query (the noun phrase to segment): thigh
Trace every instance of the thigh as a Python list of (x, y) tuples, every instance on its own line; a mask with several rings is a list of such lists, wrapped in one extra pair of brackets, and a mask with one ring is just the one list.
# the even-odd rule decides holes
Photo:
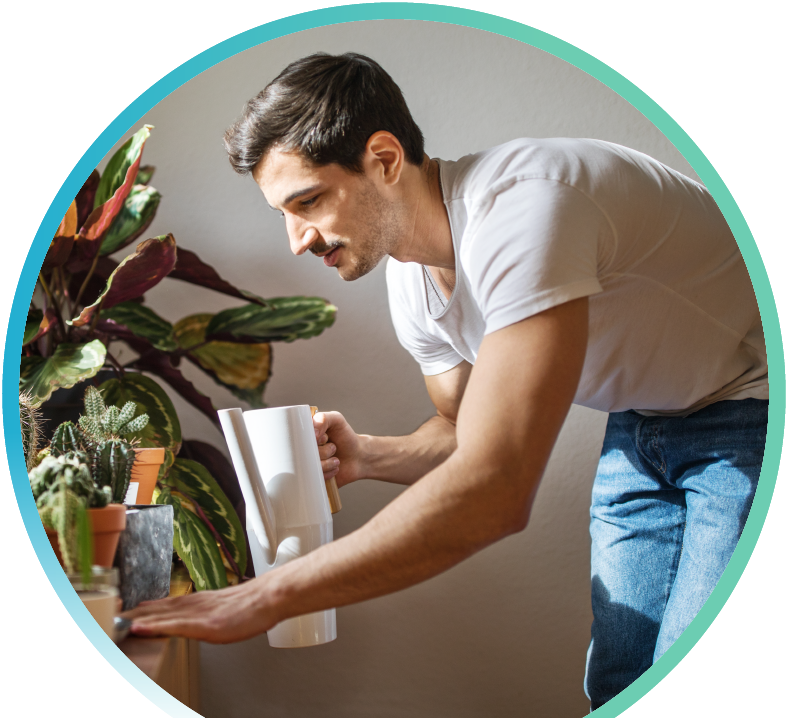
[(708, 598), (726, 567), (739, 539), (751, 506), (761, 469), (766, 433), (768, 403), (760, 400), (722, 401), (677, 423), (672, 430), (677, 434), (670, 442), (674, 475), (670, 478), (685, 492), (687, 512), (682, 552), (676, 577), (666, 609), (653, 660), (660, 657), (684, 631)]
[(679, 564), (686, 511), (683, 492), (665, 480), (661, 458), (651, 450), (656, 446), (660, 419), (652, 419), (629, 413), (611, 414), (592, 496), (591, 519), (592, 555), (592, 605), (594, 617), (586, 674), (586, 691), (595, 709), (621, 691), (651, 666), (662, 619)]

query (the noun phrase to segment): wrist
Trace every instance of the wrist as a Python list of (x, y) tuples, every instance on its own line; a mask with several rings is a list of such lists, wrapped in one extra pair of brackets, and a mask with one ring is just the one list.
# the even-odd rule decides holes
[(358, 475), (353, 479), (356, 480), (374, 478), (374, 471), (375, 459), (377, 451), (376, 446), (376, 437), (369, 435), (360, 434), (358, 437), (358, 450), (357, 457)]

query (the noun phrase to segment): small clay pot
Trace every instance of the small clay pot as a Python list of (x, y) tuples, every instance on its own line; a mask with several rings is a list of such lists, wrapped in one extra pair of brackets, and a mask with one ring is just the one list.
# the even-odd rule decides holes
[[(165, 459), (165, 449), (160, 447), (154, 448), (135, 448), (135, 460), (132, 468), (129, 492), (127, 494), (127, 500), (130, 504), (143, 505), (151, 505), (153, 493), (155, 488), (159, 470)], [(137, 483), (136, 495), (133, 494), (133, 486)]]
[[(105, 567), (112, 567), (120, 536), (126, 525), (126, 506), (119, 504), (110, 504), (106, 507), (88, 509), (87, 513), (93, 539), (94, 565)], [(46, 532), (58, 560), (63, 566), (63, 562), (59, 547), (58, 533), (47, 528)]]

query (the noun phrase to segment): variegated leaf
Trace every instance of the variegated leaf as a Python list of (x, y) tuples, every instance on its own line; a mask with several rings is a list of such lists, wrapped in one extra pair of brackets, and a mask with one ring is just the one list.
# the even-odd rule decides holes
[(136, 183), (140, 185), (148, 185), (150, 182), (155, 171), (155, 167), (151, 165), (144, 165), (139, 168), (136, 180)]
[[(23, 340), (23, 346), (29, 343), (33, 343), (48, 333), (58, 322), (54, 309), (53, 310), (50, 306), (42, 316), (40, 310), (38, 313), (41, 317), (37, 325), (31, 328), (32, 321), (28, 319)], [(31, 329), (35, 329), (34, 333), (31, 334)]]
[(212, 319), (206, 329), (207, 339), (226, 340), (239, 340), (263, 342), (278, 341), (290, 342), (319, 335), (326, 328), (333, 324), (337, 308), (322, 298), (293, 296), (266, 300), (267, 306), (263, 307), (252, 304), (219, 312)]
[(23, 336), (23, 346), (31, 342), (35, 338), (39, 331), (41, 322), (45, 314), (40, 309), (31, 309), (28, 314), (28, 315)]
[(56, 267), (62, 266), (69, 258), (78, 229), (78, 217), (77, 204), (75, 199), (71, 204), (59, 226), (54, 238), (53, 238), (42, 265), (42, 270), (47, 270)]
[(194, 502), (199, 509), (195, 509), (197, 513), (201, 510), (220, 537), (222, 545), (238, 568), (240, 576), (245, 573), (247, 560), (245, 536), (239, 519), (232, 505), (216, 481), (202, 464), (188, 459), (176, 458), (169, 472), (161, 481), (164, 486), (168, 486), (171, 490), (180, 492)]
[(100, 255), (105, 256), (111, 254), (130, 244), (141, 236), (145, 232), (152, 222), (161, 199), (160, 193), (152, 187), (143, 186), (138, 184), (133, 187), (122, 208), (107, 233), (101, 246)]
[(175, 351), (178, 347), (175, 337), (172, 324), (158, 315), (152, 310), (143, 305), (136, 302), (123, 302), (107, 309), (102, 309), (101, 316), (102, 321), (110, 320), (124, 326), (137, 336), (148, 340), (154, 347), (167, 352)]
[(69, 388), (95, 375), (103, 365), (106, 355), (106, 347), (97, 339), (85, 344), (60, 344), (52, 356), (47, 358), (37, 357), (21, 357), (19, 390), (30, 394), (38, 405), (49, 399), (53, 392), (61, 388)]
[(127, 372), (123, 379), (111, 379), (99, 386), (106, 405), (123, 405), (130, 400), (137, 404), (136, 416), (145, 413), (149, 418), (148, 424), (138, 433), (130, 435), (129, 439), (140, 439), (143, 446), (162, 446), (177, 453), (181, 442), (181, 427), (174, 406), (165, 392), (153, 379), (141, 374)]
[(133, 170), (135, 181), (140, 158), (145, 144), (150, 135), (151, 125), (145, 125), (125, 142), (109, 161), (99, 182), (94, 201), (94, 209), (106, 203), (125, 182), (128, 178), (128, 172), (136, 163), (137, 167)]
[(176, 261), (176, 244), (172, 234), (168, 234), (146, 240), (137, 245), (135, 253), (124, 258), (110, 276), (104, 290), (92, 304), (84, 308), (79, 316), (67, 323), (79, 327), (89, 323), (99, 308), (106, 309), (142, 295), (158, 283), (170, 272)]
[(94, 208), (79, 231), (74, 247), (77, 263), (82, 263), (85, 269), (95, 257), (106, 234), (113, 222), (120, 212), (134, 184), (139, 166), (143, 147), (150, 134), (151, 126), (146, 125), (135, 134), (112, 158), (99, 182), (95, 195)]
[(196, 514), (189, 509), (189, 500), (177, 491), (164, 487), (155, 498), (155, 503), (173, 505), (174, 530), (173, 541), (175, 550), (186, 565), (196, 590), (214, 590), (227, 587), (227, 580), (220, 550), (213, 535)]
[(242, 344), (219, 341), (205, 342), (205, 330), (214, 315), (205, 313), (188, 316), (176, 323), (174, 327), (175, 338), (180, 346), (185, 349), (190, 349), (189, 356), (218, 383), (226, 387), (242, 400), (247, 402), (254, 408), (263, 408), (262, 394), (270, 374), (271, 356), (271, 349), (268, 343), (252, 344)]

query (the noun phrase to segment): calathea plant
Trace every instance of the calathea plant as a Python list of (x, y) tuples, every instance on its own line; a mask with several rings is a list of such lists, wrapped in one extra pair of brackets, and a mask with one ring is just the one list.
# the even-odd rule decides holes
[[(153, 377), (162, 380), (219, 427), (215, 406), (180, 371), (184, 359), (254, 408), (263, 407), (263, 393), (270, 374), (272, 342), (314, 337), (333, 324), (336, 308), (324, 299), (313, 297), (264, 298), (230, 284), (192, 251), (177, 246), (172, 233), (140, 241), (134, 252), (119, 261), (111, 257), (141, 237), (152, 222), (162, 196), (149, 184), (155, 168), (141, 165), (142, 152), (152, 128), (146, 124), (111, 157), (103, 175), (94, 170), (72, 202), (48, 249), (32, 299), (22, 343), (20, 390), (29, 394), (34, 405), (42, 405), (59, 389), (72, 387), (93, 377), (108, 363), (117, 377), (99, 386), (107, 403), (121, 405), (131, 400), (151, 418), (146, 427), (132, 434), (141, 447), (162, 446), (168, 451), (156, 500), (175, 506), (176, 546), (198, 588), (217, 588), (240, 579), (246, 568), (245, 538), (235, 508), (244, 509), (234, 473), (218, 451), (201, 442), (182, 442), (179, 422), (171, 401)], [(242, 301), (243, 305), (215, 313), (196, 313), (172, 323), (145, 305), (145, 293), (166, 277), (205, 287)], [(115, 345), (129, 346), (137, 356), (122, 364), (116, 355)]]
[[(178, 247), (172, 234), (154, 237), (139, 243), (135, 251), (118, 262), (110, 257), (137, 239), (153, 221), (161, 195), (148, 184), (155, 169), (140, 166), (143, 148), (152, 128), (146, 125), (124, 144), (110, 160), (103, 175), (94, 170), (70, 206), (53, 239), (42, 266), (24, 333), (19, 385), (38, 403), (45, 402), (57, 389), (70, 387), (94, 376), (107, 362), (118, 370), (132, 369), (159, 377), (218, 426), (218, 419), (210, 399), (196, 389), (178, 368), (184, 358), (253, 407), (263, 407), (262, 395), (271, 370), (271, 342), (313, 337), (333, 324), (336, 308), (324, 299), (312, 297), (262, 298), (253, 293), (233, 286), (191, 251)], [(243, 300), (245, 305), (215, 313), (192, 314), (173, 324), (144, 305), (144, 294), (166, 277), (201, 286)], [(121, 366), (112, 351), (115, 342), (124, 342), (139, 356)]]

